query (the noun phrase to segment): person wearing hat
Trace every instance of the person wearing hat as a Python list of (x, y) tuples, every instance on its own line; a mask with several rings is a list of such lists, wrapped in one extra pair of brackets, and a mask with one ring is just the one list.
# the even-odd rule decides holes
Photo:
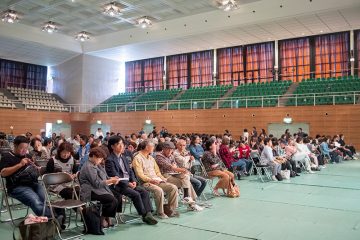
[(175, 146), (171, 141), (165, 141), (162, 145), (162, 151), (158, 153), (155, 158), (158, 165), (162, 174), (167, 180), (167, 182), (172, 183), (178, 187), (183, 189), (184, 193), (184, 197), (183, 201), (185, 204), (189, 204), (189, 210), (199, 211), (203, 209), (196, 205), (194, 200), (198, 197), (197, 196), (194, 190), (190, 181), (190, 172), (185, 168), (180, 168), (177, 164), (173, 155), (173, 153)]
[[(134, 158), (132, 163), (135, 172), (139, 180), (145, 188), (149, 191), (153, 193), (158, 217), (162, 219), (167, 219), (168, 217), (172, 217), (179, 216), (179, 213), (175, 210), (178, 206), (178, 188), (174, 184), (167, 182), (167, 180), (161, 173), (157, 164), (155, 160), (151, 155), (154, 151), (155, 145), (151, 140), (147, 139), (139, 144), (138, 154)], [(167, 204), (165, 204), (165, 193), (167, 198)], [(167, 211), (165, 214), (165, 210)]]

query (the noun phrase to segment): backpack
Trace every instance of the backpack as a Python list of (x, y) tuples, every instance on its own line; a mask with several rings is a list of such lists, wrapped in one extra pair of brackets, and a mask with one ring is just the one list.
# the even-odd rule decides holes
[(104, 235), (104, 233), (102, 229), (101, 219), (99, 206), (92, 204), (83, 209), (84, 221), (86, 225), (86, 229), (85, 227), (84, 232), (86, 234), (100, 235)]

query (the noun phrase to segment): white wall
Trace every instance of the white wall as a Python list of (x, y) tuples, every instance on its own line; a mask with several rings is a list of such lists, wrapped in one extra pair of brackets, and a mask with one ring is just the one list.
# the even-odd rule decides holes
[(82, 54), (59, 65), (51, 67), (51, 70), (53, 78), (53, 92), (58, 95), (70, 104), (97, 104), (120, 92), (121, 84), (119, 83), (124, 81), (121, 76), (121, 63), (116, 61), (106, 59), (84, 54)]
[(83, 57), (83, 70), (82, 93), (82, 104), (97, 104), (102, 102), (110, 97), (115, 94), (118, 94), (120, 91), (120, 62), (93, 56), (84, 54)]
[(51, 67), (51, 71), (53, 76), (53, 92), (58, 95), (70, 104), (82, 104), (82, 92), (83, 70), (82, 72), (83, 64), (83, 55), (79, 55), (59, 65)]

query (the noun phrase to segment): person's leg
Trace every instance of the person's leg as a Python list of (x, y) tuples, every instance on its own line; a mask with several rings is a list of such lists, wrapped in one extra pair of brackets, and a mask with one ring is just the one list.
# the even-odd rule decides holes
[(178, 189), (176, 185), (169, 183), (165, 182), (167, 183), (160, 183), (159, 186), (166, 194), (167, 195), (168, 203), (169, 206), (172, 211), (176, 211), (175, 210), (178, 206)]
[(200, 196), (201, 195), (201, 191), (200, 194), (200, 195), (199, 194), (199, 190), (202, 188), (202, 182), (193, 176), (191, 176), (190, 179), (190, 181), (195, 192), (198, 197), (199, 195)]
[(111, 188), (111, 190), (114, 196), (117, 200), (118, 202), (116, 211), (117, 213), (121, 213), (123, 211), (122, 208), (123, 197), (122, 194), (121, 194), (116, 190), (113, 188)]
[(214, 191), (216, 191), (216, 193), (219, 188), (223, 189), (224, 192), (228, 187), (230, 179), (229, 175), (224, 172), (225, 171), (217, 170), (215, 170), (208, 172), (208, 174), (211, 177), (216, 177), (220, 178), (218, 182), (214, 188)]
[(197, 191), (196, 193), (198, 197), (199, 196), (200, 196), (206, 187), (207, 184), (206, 179), (200, 176), (193, 176), (194, 178), (201, 182), (201, 186)]
[(237, 162), (232, 162), (231, 167), (235, 167), (235, 168), (239, 167), (240, 171), (246, 172), (246, 165), (245, 161), (244, 161), (240, 159), (241, 160), (235, 161)]
[(23, 186), (19, 186), (13, 189), (9, 192), (9, 196), (14, 198), (21, 202), (23, 204), (31, 208), (34, 213), (38, 216), (46, 216), (50, 218), (52, 217), (49, 207), (45, 207), (45, 213), (43, 214), (45, 198), (44, 193), (39, 184), (35, 184), (37, 185), (32, 188), (33, 187)]
[(252, 166), (252, 161), (247, 159), (242, 159), (245, 161), (246, 165), (246, 172), (249, 172)]
[(148, 212), (152, 212), (152, 206), (149, 193), (146, 189), (140, 186), (138, 186), (134, 189), (140, 194), (142, 201), (146, 214)]
[(109, 194), (105, 194), (99, 195), (93, 192), (91, 192), (91, 200), (99, 201), (102, 205), (102, 216), (105, 217), (115, 217), (118, 201), (113, 195)]
[(164, 210), (163, 206), (164, 204), (164, 192), (160, 186), (149, 183), (145, 183), (144, 185), (143, 183), (143, 187), (150, 192), (153, 193), (156, 207), (156, 210), (159, 215), (163, 215), (164, 214)]
[(234, 178), (234, 174), (232, 172), (225, 170), (224, 169), (224, 173), (228, 175), (229, 177), (230, 184), (231, 182), (234, 186), (235, 183)]
[(62, 189), (59, 193), (59, 194), (62, 198), (66, 200), (68, 199), (72, 199), (73, 195), (73, 188), (69, 187)]
[(144, 206), (142, 200), (140, 193), (134, 189), (133, 189), (129, 187), (123, 188), (115, 187), (115, 190), (119, 191), (121, 194), (126, 196), (130, 198), (134, 205), (139, 215), (144, 216), (145, 216), (147, 212), (146, 211)]

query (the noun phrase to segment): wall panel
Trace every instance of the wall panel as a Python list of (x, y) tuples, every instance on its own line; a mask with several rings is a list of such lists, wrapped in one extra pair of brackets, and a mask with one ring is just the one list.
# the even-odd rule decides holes
[(263, 128), (267, 130), (268, 123), (280, 123), (287, 114), (293, 118), (293, 122), (300, 123), (308, 123), (310, 126), (310, 135), (314, 136), (320, 134), (332, 135), (341, 133), (345, 134), (346, 142), (355, 144), (360, 149), (360, 105), (345, 105), (341, 106), (313, 106), (295, 107), (263, 108), (204, 110), (159, 111), (119, 113), (99, 113), (87, 114), (50, 112), (15, 110), (0, 110), (0, 130), (9, 133), (11, 124), (14, 126), (14, 134), (21, 134), (29, 131), (37, 134), (44, 127), (46, 122), (54, 122), (58, 119), (62, 119), (64, 123), (68, 123), (72, 125), (72, 134), (77, 133), (83, 133), (88, 134), (90, 130), (90, 125), (96, 123), (97, 120), (101, 120), (105, 124), (110, 125), (111, 131), (120, 132), (124, 135), (140, 131), (146, 119), (151, 119), (153, 124), (159, 129), (163, 126), (173, 133), (189, 133), (193, 132), (202, 133), (213, 133), (222, 134), (226, 128), (237, 138), (240, 136), (244, 128), (251, 130), (252, 126), (256, 126), (259, 130)]

